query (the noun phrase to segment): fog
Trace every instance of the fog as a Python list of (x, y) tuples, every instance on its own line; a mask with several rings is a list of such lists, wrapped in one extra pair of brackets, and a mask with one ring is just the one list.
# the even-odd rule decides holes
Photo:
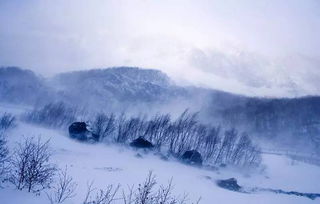
[(0, 5), (0, 66), (14, 65), (30, 69), (48, 77), (60, 72), (101, 67), (124, 66), (134, 66), (159, 69), (166, 73), (180, 84), (190, 84), (253, 96), (287, 96), (318, 95), (320, 91), (320, 57), (318, 49), (320, 45), (320, 3), (315, 0), (254, 1), (216, 0), (212, 1), (206, 0), (195, 1), (187, 0), (162, 1), (140, 0), (93, 0), (89, 1), (81, 0), (41, 0), (22, 1), (16, 0), (1, 0)]

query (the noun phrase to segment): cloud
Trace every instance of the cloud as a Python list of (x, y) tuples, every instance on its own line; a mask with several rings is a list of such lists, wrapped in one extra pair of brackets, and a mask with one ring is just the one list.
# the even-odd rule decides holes
[[(288, 57), (283, 57), (271, 60), (259, 55), (253, 53), (239, 52), (225, 54), (214, 50), (194, 50), (190, 56), (190, 63), (195, 68), (204, 72), (208, 75), (212, 75), (220, 77), (224, 84), (230, 84), (234, 83), (234, 87), (229, 87), (228, 91), (235, 91), (242, 94), (260, 96), (292, 97), (306, 95), (319, 95), (320, 91), (320, 60), (316, 58), (312, 58), (302, 55), (296, 55)], [(219, 89), (224, 89), (220, 86), (213, 83), (212, 85)]]
[[(239, 1), (233, 0), (163, 0), (159, 1), (149, 0), (54, 0), (31, 0), (27, 1), (11, 0), (1, 0), (0, 5), (0, 65), (16, 65), (31, 69), (46, 75), (78, 69), (127, 65), (161, 69), (179, 82), (190, 83), (248, 95), (291, 96), (320, 93), (318, 88), (319, 72), (320, 22), (320, 4), (315, 0), (254, 1), (250, 0)], [(298, 63), (292, 63), (291, 59), (295, 59)]]

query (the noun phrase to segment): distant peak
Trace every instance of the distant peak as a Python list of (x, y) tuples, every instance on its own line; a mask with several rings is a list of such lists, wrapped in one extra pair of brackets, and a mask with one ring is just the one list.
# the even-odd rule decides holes
[(170, 78), (164, 73), (159, 70), (151, 69), (147, 69), (136, 67), (129, 67), (121, 66), (123, 67), (100, 68), (86, 70), (70, 72), (62, 73), (57, 75), (58, 78), (66, 78), (73, 77), (71, 78), (77, 77), (79, 81), (80, 80), (87, 80), (92, 78), (94, 79), (98, 79), (105, 78), (103, 79), (120, 78), (125, 79), (130, 81), (151, 83), (164, 85), (168, 85), (172, 84), (172, 82)]
[(23, 75), (34, 77), (36, 76), (34, 72), (32, 71), (27, 69), (23, 69), (19, 67), (15, 66), (8, 66), (6, 67), (0, 67), (0, 75), (3, 76), (13, 76), (15, 77)]

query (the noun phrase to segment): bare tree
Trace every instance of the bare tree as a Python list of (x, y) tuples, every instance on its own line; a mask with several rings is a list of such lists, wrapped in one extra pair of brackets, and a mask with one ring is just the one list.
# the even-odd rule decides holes
[(136, 195), (136, 204), (151, 204), (153, 203), (155, 198), (154, 197), (152, 194), (153, 193), (152, 191), (155, 185), (156, 185), (156, 181), (155, 177), (152, 172), (151, 170), (148, 175), (143, 184), (139, 184), (138, 187)]
[(9, 171), (9, 150), (6, 144), (6, 134), (5, 134), (7, 130), (14, 127), (15, 125), (15, 118), (12, 114), (4, 113), (4, 114), (0, 116), (0, 182), (1, 182), (6, 179), (7, 175)]
[(150, 120), (146, 122), (146, 129), (145, 127), (144, 137), (148, 139), (152, 142), (153, 142), (157, 150), (160, 150), (161, 146), (165, 141), (167, 139), (167, 135), (168, 129), (170, 125), (170, 115), (168, 114), (164, 115), (157, 115), (153, 118)]
[(3, 133), (0, 133), (0, 182), (5, 178), (8, 172), (9, 168), (8, 164), (9, 162), (9, 151), (6, 145), (6, 142), (5, 137)]
[(234, 128), (231, 129), (226, 131), (225, 130), (225, 135), (224, 139), (225, 147), (223, 159), (224, 164), (225, 163), (231, 163), (232, 161), (232, 156), (236, 146), (238, 138), (238, 131)]
[(96, 195), (94, 201), (90, 202), (93, 204), (108, 204), (112, 203), (115, 199), (115, 195), (116, 195), (120, 186), (119, 185), (115, 187), (113, 185), (109, 185), (105, 188), (107, 189), (100, 189), (98, 193)]
[(122, 195), (123, 203), (126, 204), (134, 204), (135, 200), (134, 195), (134, 185), (130, 186), (128, 186), (128, 192), (124, 192), (126, 191), (122, 190)]
[(33, 138), (25, 138), (23, 142), (18, 144), (18, 147), (15, 149), (11, 163), (12, 163), (12, 170), (10, 176), (10, 181), (20, 190), (25, 188), (30, 192), (37, 192), (44, 189), (49, 187), (52, 182), (53, 177), (56, 170), (55, 166), (49, 162), (51, 156), (51, 152), (49, 148), (49, 141), (43, 142), (38, 138), (37, 142)]
[(216, 156), (221, 140), (220, 133), (221, 127), (219, 126), (217, 127), (213, 127), (209, 128), (205, 137), (204, 140), (201, 140), (202, 144), (201, 143), (201, 147), (203, 154), (205, 160), (211, 160)]
[(56, 102), (58, 103), (51, 103), (47, 104), (42, 107), (38, 108), (38, 107), (35, 108), (31, 111), (27, 113), (22, 118), (28, 122), (44, 125), (50, 127), (58, 128), (65, 127), (75, 121), (78, 113), (78, 110), (75, 108), (67, 106), (65, 103), (61, 102)]
[(16, 118), (11, 114), (7, 113), (4, 113), (4, 114), (0, 116), (0, 134), (2, 134), (7, 130), (10, 128), (14, 127), (15, 125)]
[(126, 129), (126, 119), (127, 121), (125, 114), (123, 113), (118, 117), (117, 134), (115, 138), (115, 142), (118, 143), (125, 143), (128, 139), (128, 133)]
[(117, 134), (115, 140), (116, 143), (125, 143), (129, 140), (136, 139), (136, 138), (144, 135), (146, 124), (145, 119), (139, 116), (135, 117), (128, 118), (123, 114), (122, 113), (118, 119), (118, 129)]
[(51, 204), (63, 203), (64, 201), (73, 197), (76, 195), (75, 192), (77, 185), (76, 183), (71, 176), (67, 174), (67, 166), (65, 169), (60, 171), (58, 175), (58, 179), (56, 184), (52, 187), (53, 191), (51, 193), (47, 193), (47, 196)]
[[(169, 181), (167, 185), (161, 185), (157, 188), (155, 188), (157, 183), (156, 178), (152, 171), (150, 171), (147, 177), (143, 183), (138, 185), (138, 190), (137, 188), (134, 200), (134, 204), (186, 204), (188, 199), (187, 200), (188, 195), (186, 194), (181, 195), (183, 196), (177, 196), (173, 195), (173, 188), (172, 179)], [(200, 199), (196, 202), (196, 203), (200, 203)], [(132, 189), (131, 187), (131, 191), (132, 193)]]
[(154, 203), (164, 204), (168, 204), (175, 203), (176, 199), (177, 200), (172, 194), (173, 187), (172, 182), (172, 178), (166, 186), (161, 185), (155, 197), (156, 197), (156, 202)]
[(85, 198), (83, 202), (83, 204), (85, 204), (89, 203), (89, 200), (91, 196), (91, 193), (95, 191), (97, 189), (93, 188), (94, 181), (93, 183), (93, 181), (89, 182), (91, 183), (87, 182), (87, 192)]
[(99, 141), (101, 141), (105, 139), (110, 139), (108, 140), (112, 139), (110, 138), (114, 132), (116, 128), (115, 119), (115, 115), (113, 114), (108, 115), (110, 116), (103, 114), (98, 114), (95, 118), (95, 119), (92, 125), (93, 131), (95, 134), (99, 136), (98, 142)]
[(192, 148), (194, 140), (194, 135), (197, 125), (198, 121), (196, 120), (197, 116), (197, 113), (191, 114), (186, 110), (185, 110), (176, 121), (175, 121), (170, 125), (169, 130), (170, 128), (169, 135), (170, 135), (169, 142), (169, 152), (175, 156), (179, 157), (187, 150)]
[[(104, 189), (97, 190), (97, 189), (93, 187), (93, 182), (87, 183), (87, 192), (83, 204), (113, 204), (116, 200), (117, 203), (130, 204), (188, 204), (187, 194), (183, 194), (182, 196), (175, 196), (173, 193), (173, 189), (172, 178), (167, 185), (161, 185), (157, 188), (156, 178), (152, 171), (150, 171), (147, 176), (145, 180), (135, 188), (134, 185), (128, 187), (127, 191), (122, 189), (122, 197), (118, 198), (117, 197), (118, 192), (120, 188), (120, 185), (115, 186), (113, 185), (109, 185)], [(200, 202), (200, 198), (196, 203), (197, 204)]]
[(101, 189), (97, 191), (93, 197), (92, 196), (91, 194), (95, 191), (97, 190), (91, 186), (93, 186), (93, 182), (92, 182), (86, 186), (88, 186), (88, 187), (86, 196), (84, 201), (83, 204), (109, 204), (113, 203), (116, 199), (115, 197), (118, 192), (120, 185), (115, 186), (111, 185), (108, 185), (105, 189)]

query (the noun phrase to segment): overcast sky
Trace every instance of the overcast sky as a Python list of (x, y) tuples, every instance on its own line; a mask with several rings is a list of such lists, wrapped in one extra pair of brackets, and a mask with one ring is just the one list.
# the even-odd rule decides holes
[(14, 65), (29, 69), (46, 76), (61, 72), (99, 67), (124, 66), (135, 66), (159, 69), (171, 76), (178, 83), (199, 85), (248, 95), (271, 96), (297, 96), (320, 93), (320, 1), (315, 0), (176, 0), (24, 0), (0, 0), (0, 66)]

